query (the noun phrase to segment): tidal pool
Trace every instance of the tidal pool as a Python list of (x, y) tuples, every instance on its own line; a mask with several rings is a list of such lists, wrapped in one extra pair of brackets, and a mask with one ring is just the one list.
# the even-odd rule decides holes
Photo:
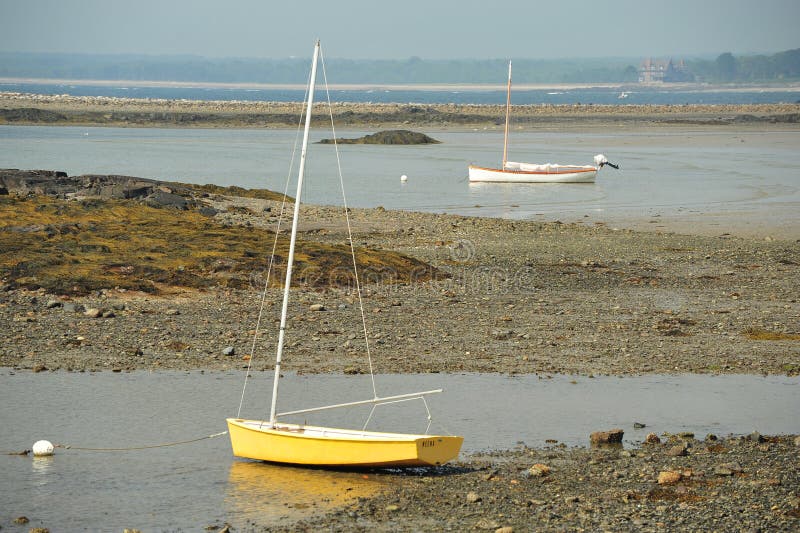
[[(49, 527), (55, 530), (196, 530), (226, 522), (240, 528), (273, 525), (319, 513), (383, 489), (387, 478), (376, 479), (372, 472), (341, 472), (277, 466), (232, 458), (227, 435), (185, 444), (124, 451), (88, 451), (77, 448), (134, 448), (185, 441), (224, 432), (226, 417), (237, 415), (245, 374), (238, 372), (29, 373), (0, 368), (0, 516), (0, 524), (7, 531), (26, 531), (31, 527)], [(641, 442), (647, 433), (691, 431), (701, 438), (708, 434), (800, 434), (800, 378), (781, 376), (654, 375), (633, 377), (511, 376), (491, 374), (376, 375), (378, 393), (384, 395), (443, 387), (445, 393), (429, 397), (432, 432), (451, 432), (465, 436), (463, 452), (512, 448), (520, 443), (543, 448), (548, 438), (570, 446), (587, 446), (590, 432), (618, 427), (625, 430), (625, 445)], [(281, 386), (281, 410), (370, 398), (372, 391), (368, 376), (286, 374)], [(420, 432), (428, 425), (427, 413), (421, 401), (378, 408), (369, 429)], [(242, 417), (265, 417), (268, 413), (272, 374), (256, 373), (248, 380)], [(334, 425), (362, 426), (369, 409), (311, 414), (304, 421)], [(57, 449), (54, 457), (38, 458), (6, 454), (27, 449), (39, 438), (74, 447)], [(14, 526), (14, 518), (25, 515), (31, 523)], [(647, 425), (634, 430), (635, 422)]]

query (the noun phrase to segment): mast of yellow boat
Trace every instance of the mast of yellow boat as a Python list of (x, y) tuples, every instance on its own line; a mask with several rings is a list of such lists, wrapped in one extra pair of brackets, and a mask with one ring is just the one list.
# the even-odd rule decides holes
[(511, 84), (512, 78), (512, 62), (509, 60), (507, 89), (507, 98), (505, 122), (504, 143), (503, 157), (501, 169), (505, 170), (507, 162), (507, 153), (509, 129), (510, 105)]
[(276, 422), (276, 410), (280, 370), (287, 318), (289, 297), (296, 239), (299, 218), (300, 204), (304, 174), (315, 84), (320, 44), (319, 39), (315, 45), (312, 62), (312, 67), (307, 101), (305, 122), (298, 176), (289, 249), (288, 253), (284, 291), (282, 305), (281, 317), (274, 373), (274, 378), (272, 400), (270, 414), (270, 424), (274, 426)]

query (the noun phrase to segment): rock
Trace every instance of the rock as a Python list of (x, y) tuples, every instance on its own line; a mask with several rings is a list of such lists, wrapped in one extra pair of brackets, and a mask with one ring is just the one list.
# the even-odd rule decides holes
[(486, 530), (495, 530), (500, 527), (498, 523), (490, 519), (486, 518), (482, 518), (474, 525), (475, 529)]
[(647, 435), (644, 442), (647, 444), (660, 444), (661, 440), (657, 434), (651, 432), (651, 433), (647, 434)]
[(593, 444), (602, 444), (621, 443), (623, 438), (624, 432), (622, 429), (613, 429), (606, 431), (601, 431), (593, 432), (590, 436), (590, 442)]
[(800, 447), (800, 435), (794, 438), (794, 445), (798, 447)]
[(646, 424), (637, 422), (634, 422), (633, 426), (635, 430), (636, 429), (642, 429), (646, 427)]
[(48, 300), (45, 307), (48, 309), (54, 309), (52, 308), (62, 307), (63, 303), (59, 300), (53, 299), (52, 300)]
[(88, 317), (91, 318), (98, 318), (102, 316), (103, 310), (99, 308), (87, 308), (84, 312), (83, 314)]
[[(437, 144), (441, 142), (421, 133), (404, 130), (387, 130), (368, 135), (358, 138), (339, 138), (335, 139), (336, 144), (371, 144), (394, 145)], [(335, 144), (333, 139), (324, 139), (318, 142), (320, 144)]]
[(390, 504), (385, 507), (385, 510), (388, 512), (395, 512), (399, 510), (399, 506), (394, 504)]
[(714, 442), (718, 440), (718, 437), (714, 434), (710, 433), (706, 435), (705, 440), (705, 441), (710, 442)]
[(680, 481), (682, 477), (680, 472), (670, 471), (663, 471), (659, 473), (657, 482), (661, 485), (672, 484), (676, 483)]
[(309, 306), (309, 310), (312, 311), (317, 312), (324, 311), (326, 310), (323, 304), (313, 304)]
[(185, 197), (172, 193), (157, 189), (145, 198), (144, 203), (152, 207), (161, 208), (167, 207), (182, 210), (188, 209), (189, 203)]
[(568, 496), (564, 498), (564, 502), (567, 504), (572, 504), (577, 503), (581, 500), (579, 496)]
[(731, 476), (737, 473), (743, 472), (742, 468), (737, 462), (733, 462), (717, 465), (714, 469), (715, 475), (722, 476)]
[(181, 314), (180, 313), (180, 311), (178, 309), (174, 308), (170, 308), (165, 311), (166, 316), (167, 315), (173, 316)]
[(20, 516), (16, 518), (12, 521), (16, 524), (23, 525), (29, 523), (29, 519), (25, 516)]
[(529, 475), (533, 477), (545, 477), (549, 475), (552, 469), (548, 466), (543, 464), (538, 463), (531, 466), (528, 470)]
[(469, 503), (476, 503), (481, 501), (482, 499), (477, 493), (473, 492), (469, 492), (466, 496), (466, 501)]
[(110, 310), (106, 310), (102, 312), (102, 318), (113, 318), (116, 316), (114, 312)]
[(507, 340), (512, 337), (514, 332), (511, 330), (492, 330), (490, 334), (493, 339), (498, 340)]
[(765, 442), (765, 438), (757, 431), (754, 431), (745, 438), (750, 441), (760, 443)]
[(686, 456), (688, 447), (685, 442), (671, 447), (666, 451), (666, 455), (674, 457), (682, 456)]
[(222, 355), (228, 356), (232, 356), (235, 355), (235, 348), (231, 346), (227, 346), (229, 347), (225, 347), (222, 351)]
[(494, 533), (513, 533), (513, 527), (509, 526), (506, 526), (496, 529)]

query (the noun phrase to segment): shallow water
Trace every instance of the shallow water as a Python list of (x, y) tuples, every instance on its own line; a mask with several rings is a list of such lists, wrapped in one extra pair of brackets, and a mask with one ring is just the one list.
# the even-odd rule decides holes
[[(55, 457), (38, 459), (0, 454), (0, 523), (5, 527), (20, 514), (32, 519), (28, 527), (42, 525), (58, 530), (139, 528), (145, 530), (198, 530), (208, 525), (228, 522), (241, 528), (253, 523), (265, 525), (305, 516), (380, 489), (383, 485), (368, 473), (295, 469), (233, 459), (226, 435), (183, 445), (122, 452), (99, 452), (58, 449)], [(646, 433), (691, 431), (701, 438), (710, 432), (720, 435), (749, 433), (755, 430), (765, 434), (800, 433), (800, 378), (780, 376), (685, 376), (597, 377), (430, 374), (376, 376), (379, 395), (444, 387), (444, 394), (429, 397), (433, 432), (451, 432), (465, 436), (464, 452), (512, 448), (520, 442), (543, 447), (550, 438), (571, 446), (586, 446), (591, 431), (623, 427), (627, 444), (642, 442)], [(224, 418), (237, 414), (243, 379), (243, 373), (158, 372), (108, 373), (27, 373), (1, 369), (0, 374), (0, 452), (21, 451), (39, 439), (80, 447), (121, 448), (176, 442), (212, 435), (225, 430)], [(364, 399), (372, 395), (368, 376), (319, 375), (299, 376), (289, 373), (281, 384), (281, 409), (311, 407), (326, 403)], [(427, 424), (424, 405), (418, 401), (380, 408), (370, 429), (422, 432)], [(271, 389), (271, 373), (255, 373), (248, 384), (242, 416), (265, 417)], [(365, 409), (308, 416), (306, 422), (360, 427), (368, 413)], [(645, 423), (646, 429), (633, 429), (634, 422)]]
[[(348, 204), (355, 207), (378, 207), (521, 219), (603, 222), (628, 227), (680, 230), (682, 225), (709, 234), (737, 233), (800, 238), (800, 131), (761, 131), (706, 128), (634, 130), (612, 127), (579, 133), (513, 131), (509, 149), (510, 160), (589, 164), (594, 154), (603, 153), (622, 170), (602, 169), (595, 184), (468, 184), (467, 165), (471, 163), (487, 166), (498, 165), (502, 150), (502, 131), (427, 131), (443, 144), (424, 146), (376, 146), (348, 145), (340, 147)], [(59, 169), (74, 175), (86, 173), (111, 173), (169, 180), (285, 190), (295, 133), (289, 130), (102, 128), (0, 126), (0, 168)], [(342, 205), (334, 148), (328, 144), (310, 147), (304, 201)], [(357, 137), (369, 131), (337, 131), (338, 137)], [(331, 136), (330, 132), (312, 131), (312, 141)], [(408, 175), (408, 182), (401, 183), (400, 175)]]
[[(712, 88), (680, 89), (665, 86), (658, 88), (638, 87), (633, 90), (629, 87), (625, 88), (626, 97), (620, 98), (620, 87), (599, 87), (562, 89), (546, 88), (533, 89), (518, 85), (514, 90), (513, 99), (514, 104), (592, 104), (615, 105), (646, 104), (744, 104), (796, 102), (800, 99), (800, 91), (789, 89), (761, 89), (716, 90)], [(264, 101), (297, 102), (305, 99), (305, 88), (244, 87), (217, 87), (194, 83), (156, 85), (115, 82), (93, 85), (89, 82), (67, 83), (21, 83), (4, 80), (0, 84), (0, 91), (53, 95), (96, 96), (127, 98), (158, 98), (163, 99)], [(504, 104), (506, 100), (506, 88), (490, 89), (464, 84), (437, 90), (424, 86), (417, 86), (376, 88), (372, 86), (347, 89), (330, 89), (330, 96), (333, 102), (356, 102), (438, 104), (456, 103), (465, 104)]]

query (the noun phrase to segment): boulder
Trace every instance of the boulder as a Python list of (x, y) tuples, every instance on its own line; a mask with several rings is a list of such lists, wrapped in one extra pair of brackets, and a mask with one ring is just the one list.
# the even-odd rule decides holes
[(593, 432), (590, 436), (590, 440), (591, 444), (610, 444), (621, 443), (624, 433), (623, 429), (614, 429), (606, 431), (601, 431)]

